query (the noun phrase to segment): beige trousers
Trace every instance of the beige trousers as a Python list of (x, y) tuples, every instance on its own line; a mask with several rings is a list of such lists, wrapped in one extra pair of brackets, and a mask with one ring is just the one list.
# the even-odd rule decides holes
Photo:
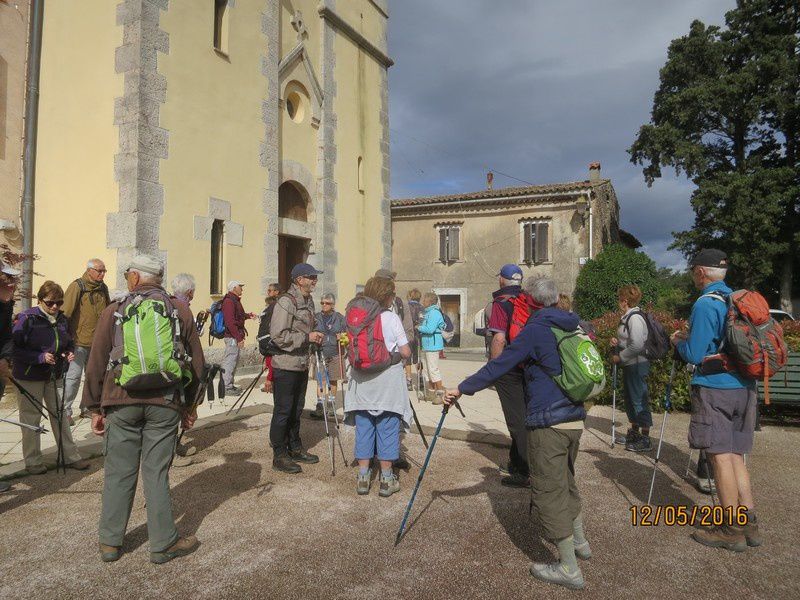
[[(19, 381), (20, 385), (36, 399), (47, 407), (53, 414), (57, 414), (57, 405), (61, 403), (62, 390), (57, 382), (49, 381)], [(23, 455), (26, 467), (37, 466), (43, 464), (40, 435), (26, 428), (22, 428), (22, 441)], [(72, 436), (66, 412), (62, 420), (61, 434), (66, 464), (74, 463), (81, 458)], [(41, 415), (28, 399), (18, 392), (19, 418), (20, 422), (30, 425), (37, 426), (41, 423)], [(58, 436), (58, 421), (45, 411), (49, 418), (51, 435)]]

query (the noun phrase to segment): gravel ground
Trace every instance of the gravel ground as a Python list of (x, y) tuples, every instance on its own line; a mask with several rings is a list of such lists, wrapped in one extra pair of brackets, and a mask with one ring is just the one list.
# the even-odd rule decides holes
[[(96, 554), (96, 527), (102, 483), (102, 461), (94, 460), (89, 474), (72, 472), (15, 480), (15, 490), (0, 496), (0, 598), (248, 598), (468, 598), (567, 597), (577, 593), (586, 598), (799, 598), (796, 538), (798, 533), (797, 502), (800, 480), (797, 453), (800, 429), (771, 427), (758, 434), (756, 452), (750, 461), (766, 545), (738, 554), (705, 548), (689, 540), (690, 527), (631, 527), (629, 507), (645, 502), (651, 469), (649, 459), (607, 446), (608, 410), (593, 408), (577, 465), (593, 558), (582, 566), (588, 587), (581, 594), (538, 582), (527, 575), (528, 562), (553, 559), (554, 549), (527, 518), (528, 492), (500, 487), (498, 467), (508, 451), (494, 446), (440, 439), (415, 506), (410, 529), (397, 548), (393, 541), (425, 451), (417, 435), (405, 438), (412, 470), (401, 474), (402, 491), (388, 499), (379, 498), (375, 484), (369, 497), (356, 497), (353, 470), (342, 468), (331, 478), (322, 424), (303, 420), (305, 440), (323, 459), (296, 477), (272, 472), (267, 436), (268, 414), (195, 432), (199, 463), (172, 472), (173, 502), (180, 532), (197, 535), (202, 544), (195, 554), (162, 566), (150, 565), (142, 495), (137, 496), (121, 561), (105, 565)], [(664, 448), (654, 502), (689, 505), (709, 501), (682, 479), (688, 456), (685, 443), (686, 415), (671, 416)], [(352, 457), (352, 437), (345, 435), (345, 453)]]

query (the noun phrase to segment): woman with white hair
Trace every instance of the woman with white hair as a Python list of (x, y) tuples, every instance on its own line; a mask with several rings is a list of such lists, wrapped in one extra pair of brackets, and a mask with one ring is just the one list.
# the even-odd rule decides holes
[(592, 553), (584, 534), (580, 497), (574, 479), (576, 459), (586, 413), (582, 404), (573, 403), (552, 378), (561, 374), (562, 368), (554, 329), (574, 332), (579, 326), (579, 316), (556, 307), (559, 297), (556, 285), (551, 278), (539, 277), (526, 280), (525, 288), (535, 301), (544, 307), (534, 313), (524, 328), (502, 353), (454, 389), (448, 390), (445, 402), (452, 405), (462, 394), (471, 395), (490, 386), (499, 378), (520, 364), (524, 364), (528, 438), (528, 457), (531, 479), (532, 507), (546, 535), (558, 546), (561, 561), (553, 564), (533, 563), (529, 572), (538, 579), (573, 589), (584, 588), (584, 580), (575, 556), (587, 559)]
[(194, 277), (188, 273), (178, 273), (173, 279), (171, 283), (172, 292), (175, 297), (189, 305), (193, 299), (196, 288), (196, 283)]
[[(330, 394), (335, 398), (339, 381), (344, 380), (344, 365), (340, 355), (339, 344), (339, 337), (347, 332), (345, 317), (335, 309), (336, 297), (331, 293), (324, 293), (321, 298), (321, 311), (316, 313), (314, 330), (322, 333), (324, 337), (321, 346), (324, 363), (328, 373), (330, 388)], [(321, 421), (324, 417), (323, 402), (324, 391), (318, 384), (316, 409), (309, 416)], [(315, 361), (315, 373), (313, 377), (317, 378), (317, 371), (320, 367)], [(324, 373), (321, 378), (324, 380)]]

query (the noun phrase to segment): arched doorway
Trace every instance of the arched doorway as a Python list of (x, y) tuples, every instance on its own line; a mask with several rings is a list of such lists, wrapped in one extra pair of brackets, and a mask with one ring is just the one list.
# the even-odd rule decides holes
[[(296, 228), (290, 222), (278, 236), (279, 285), (283, 291), (287, 290), (291, 284), (290, 275), (293, 266), (307, 260), (310, 242), (309, 238), (291, 234), (287, 232)], [(305, 224), (309, 221), (310, 199), (307, 191), (299, 183), (292, 181), (287, 181), (279, 186), (278, 218), (283, 220)]]

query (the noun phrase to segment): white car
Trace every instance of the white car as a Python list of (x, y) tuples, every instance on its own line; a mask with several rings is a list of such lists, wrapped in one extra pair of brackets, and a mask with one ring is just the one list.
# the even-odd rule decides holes
[(794, 321), (795, 319), (791, 314), (779, 309), (770, 309), (770, 315), (776, 322), (780, 323), (784, 321)]

